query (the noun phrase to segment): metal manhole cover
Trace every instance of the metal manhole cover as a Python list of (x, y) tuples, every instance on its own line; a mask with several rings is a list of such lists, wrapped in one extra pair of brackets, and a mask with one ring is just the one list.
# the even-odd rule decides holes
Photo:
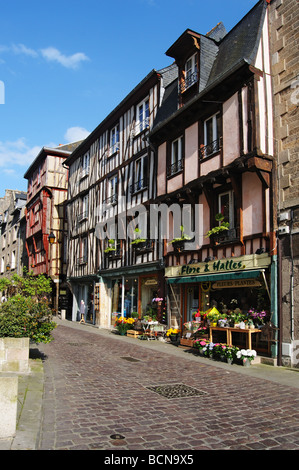
[(197, 389), (184, 384), (167, 384), (169, 385), (164, 385), (149, 387), (145, 387), (148, 389), (163, 396), (169, 399), (186, 397), (199, 396), (206, 395), (206, 392), (201, 391)]
[(123, 356), (125, 357), (122, 357), (120, 358), (128, 361), (131, 362), (140, 362), (140, 360), (129, 356)]

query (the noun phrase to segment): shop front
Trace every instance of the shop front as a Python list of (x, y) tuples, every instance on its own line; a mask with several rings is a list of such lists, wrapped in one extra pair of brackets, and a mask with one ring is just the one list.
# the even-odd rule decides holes
[(163, 297), (164, 275), (158, 263), (152, 263), (150, 266), (146, 265), (130, 267), (107, 271), (101, 273), (102, 278), (107, 288), (108, 295), (111, 299), (110, 308), (110, 326), (115, 325), (115, 320), (119, 317), (130, 317), (142, 319), (146, 316), (150, 316), (161, 321), (162, 317), (161, 305)]
[[(167, 286), (170, 323), (172, 327), (179, 328), (183, 336), (187, 325), (204, 325), (210, 328), (215, 327), (214, 337), (221, 342), (226, 342), (228, 329), (233, 327), (233, 334), (229, 336), (230, 340), (238, 342), (242, 345), (246, 343), (247, 338), (237, 330), (238, 326), (259, 329), (261, 325), (273, 320), (275, 313), (275, 292), (271, 286), (271, 257), (266, 254), (250, 255), (181, 266), (168, 267), (165, 271)], [(261, 334), (253, 335), (256, 347), (266, 353), (270, 353), (270, 346)], [(221, 326), (227, 330), (221, 330)]]
[(76, 321), (95, 324), (94, 292), (95, 290), (95, 285), (97, 278), (90, 276), (86, 276), (79, 279), (74, 280), (70, 279), (69, 282), (71, 286), (71, 290), (73, 295), (72, 304), (72, 321)]

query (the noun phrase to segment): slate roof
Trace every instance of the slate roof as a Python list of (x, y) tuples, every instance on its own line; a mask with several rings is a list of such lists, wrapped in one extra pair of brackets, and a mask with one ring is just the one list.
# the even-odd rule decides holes
[(199, 98), (207, 91), (223, 80), (245, 64), (252, 64), (256, 55), (266, 11), (267, 7), (267, 1), (261, 0), (252, 8), (232, 30), (227, 33), (222, 23), (219, 23), (211, 32), (204, 35), (200, 35), (200, 58), (201, 64), (198, 94), (181, 108), (178, 109), (178, 78), (168, 85), (165, 91), (162, 104), (158, 111), (153, 128), (149, 135), (154, 134), (157, 129), (162, 127), (163, 121), (168, 120), (177, 112), (181, 112), (190, 103)]

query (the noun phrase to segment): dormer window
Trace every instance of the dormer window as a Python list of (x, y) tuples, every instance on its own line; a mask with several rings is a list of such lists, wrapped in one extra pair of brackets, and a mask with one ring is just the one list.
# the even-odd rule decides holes
[(185, 64), (184, 74), (184, 78), (181, 84), (181, 92), (185, 91), (189, 88), (195, 83), (196, 83), (198, 79), (197, 60), (197, 54), (194, 54), (190, 57), (189, 57)]

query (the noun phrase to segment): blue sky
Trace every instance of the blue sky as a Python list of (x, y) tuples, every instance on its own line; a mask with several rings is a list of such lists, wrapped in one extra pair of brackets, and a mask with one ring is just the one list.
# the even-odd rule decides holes
[(222, 20), (228, 32), (256, 4), (258, 0), (215, 0), (211, 2), (200, 0), (65, 0), (46, 2), (31, 0), (16, 0), (8, 2), (0, 1), (0, 197), (4, 197), (5, 189), (27, 190), (27, 181), (22, 177), (43, 146), (55, 146), (79, 140), (93, 130), (136, 85), (153, 69), (160, 69), (172, 63), (172, 59), (166, 56), (165, 52), (188, 27), (204, 35)]

